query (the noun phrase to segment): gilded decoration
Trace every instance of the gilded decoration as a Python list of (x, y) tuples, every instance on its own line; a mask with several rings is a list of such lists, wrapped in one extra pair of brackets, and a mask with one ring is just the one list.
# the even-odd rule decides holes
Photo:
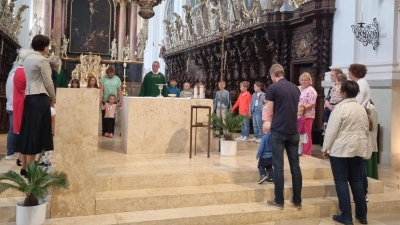
[(292, 59), (298, 59), (312, 56), (312, 51), (311, 51), (313, 44), (313, 33), (311, 32), (307, 33), (306, 33), (295, 35), (293, 36), (292, 41)]
[(242, 6), (242, 10), (244, 17), (245, 17), (251, 21), (254, 22), (258, 22), (259, 18), (258, 15), (259, 4), (260, 4), (259, 0), (241, 0)]
[(222, 30), (226, 30), (229, 29), (230, 23), (230, 16), (232, 8), (231, 5), (231, 1), (227, 0), (220, 0), (219, 7), (219, 18), (220, 28), (221, 26)]
[(309, 1), (310, 0), (289, 0), (289, 4), (291, 4), (295, 6), (295, 8), (298, 8), (303, 4)]
[(17, 43), (19, 42), (18, 40), (18, 36), (25, 20), (22, 19), (22, 15), (24, 11), (28, 8), (30, 8), (26, 5), (24, 5), (20, 6), (16, 12), (15, 9), (15, 4), (16, 0), (11, 0), (8, 4), (8, 0), (1, 0), (0, 5), (0, 28), (3, 33), (7, 35)]

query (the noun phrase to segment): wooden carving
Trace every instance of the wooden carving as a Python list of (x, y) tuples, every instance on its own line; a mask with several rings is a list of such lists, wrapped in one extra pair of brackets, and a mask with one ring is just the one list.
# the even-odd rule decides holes
[(307, 32), (309, 33), (304, 33), (292, 36), (292, 58), (295, 59), (303, 58), (312, 56), (312, 52), (311, 49), (313, 45), (313, 33), (311, 32)]

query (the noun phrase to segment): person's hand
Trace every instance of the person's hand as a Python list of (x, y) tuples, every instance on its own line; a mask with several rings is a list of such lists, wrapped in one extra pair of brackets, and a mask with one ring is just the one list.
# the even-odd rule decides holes
[(122, 101), (117, 104), (118, 107), (122, 107)]
[(257, 160), (259, 160), (259, 157), (256, 157)]
[(248, 116), (251, 118), (252, 116), (252, 114), (250, 112)]
[(53, 108), (55, 107), (56, 100), (51, 100), (50, 106)]
[(330, 111), (333, 111), (334, 107), (335, 106), (329, 105), (328, 108)]
[(329, 158), (329, 154), (326, 150), (325, 152), (323, 152), (322, 156), (324, 156), (322, 157), (326, 159)]
[(262, 130), (264, 134), (269, 133), (270, 133), (270, 127), (266, 128), (262, 127), (264, 128)]

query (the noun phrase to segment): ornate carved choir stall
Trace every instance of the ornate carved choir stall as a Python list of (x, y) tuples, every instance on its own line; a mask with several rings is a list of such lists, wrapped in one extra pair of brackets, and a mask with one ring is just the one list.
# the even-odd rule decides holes
[(252, 1), (240, 0), (200, 0), (200, 6), (193, 11), (189, 5), (183, 6), (185, 13), (185, 24), (177, 14), (173, 23), (165, 20), (166, 30), (164, 41), (166, 50), (165, 59), (168, 75), (176, 78), (181, 86), (183, 82), (188, 81), (192, 84), (199, 82), (205, 83), (212, 97), (218, 88), (218, 83), (222, 74), (227, 84), (227, 89), (231, 91), (234, 100), (239, 92), (239, 82), (246, 80), (250, 82), (250, 92), (255, 81), (261, 81), (267, 86), (272, 83), (269, 74), (269, 68), (274, 63), (281, 63), (285, 69), (285, 77), (294, 83), (299, 84), (299, 76), (304, 72), (309, 72), (313, 78), (313, 86), (318, 92), (316, 119), (314, 123), (314, 128), (321, 128), (324, 95), (321, 81), (324, 77), (324, 73), (328, 71), (331, 60), (331, 36), (333, 17), (335, 10), (335, 0), (291, 1), (297, 7), (294, 11), (284, 12), (279, 11), (284, 2), (280, 0), (256, 0)]

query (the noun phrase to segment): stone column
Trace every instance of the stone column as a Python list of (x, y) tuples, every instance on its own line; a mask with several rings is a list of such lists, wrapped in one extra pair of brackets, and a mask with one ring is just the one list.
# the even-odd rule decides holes
[(43, 21), (43, 25), (42, 34), (46, 35), (46, 36), (50, 37), (51, 32), (52, 16), (52, 0), (44, 0), (44, 4)]
[(131, 54), (131, 58), (132, 60), (136, 60), (136, 56), (135, 53), (137, 45), (137, 5), (136, 3), (132, 3), (131, 8), (130, 27), (130, 42)]
[(62, 0), (57, 0), (55, 1), (54, 10), (54, 18), (53, 23), (54, 35), (54, 39), (57, 44), (58, 51), (60, 50), (61, 40), (61, 38), (63, 34), (62, 26), (63, 20), (62, 14), (63, 14)]
[(126, 6), (127, 0), (120, 0), (119, 2), (120, 8), (119, 12), (118, 29), (118, 57), (116, 57), (120, 60), (122, 60), (122, 49), (124, 46), (124, 42), (126, 35)]

